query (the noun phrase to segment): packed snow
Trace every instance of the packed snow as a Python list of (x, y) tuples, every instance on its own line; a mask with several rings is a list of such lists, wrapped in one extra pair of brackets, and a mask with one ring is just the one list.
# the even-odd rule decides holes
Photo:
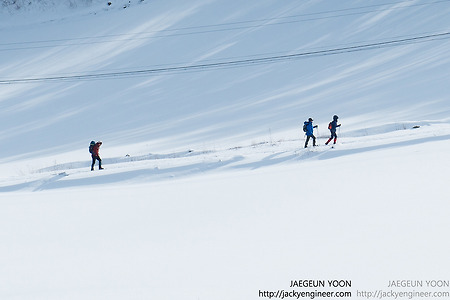
[[(50, 1), (18, 1), (15, 7), (0, 1), (0, 123), (0, 299), (263, 299), (282, 291), (310, 291), (352, 292), (346, 298), (363, 299), (370, 292), (435, 292), (427, 298), (446, 299), (450, 294), (449, 235), (450, 93), (450, 1), (341, 1), (314, 1), (286, 2), (263, 0), (233, 2), (222, 0), (170, 1)], [(352, 284), (341, 288), (290, 288), (290, 281), (303, 280), (342, 280)], [(104, 170), (90, 170), (91, 158), (88, 147), (91, 140), (104, 142), (100, 149)], [(304, 148), (303, 121), (313, 117), (318, 146)], [(329, 133), (327, 126), (334, 114), (339, 115), (338, 144), (325, 146)], [(396, 281), (423, 281), (424, 287), (388, 286)], [(425, 285), (429, 280), (444, 283), (440, 288)]]

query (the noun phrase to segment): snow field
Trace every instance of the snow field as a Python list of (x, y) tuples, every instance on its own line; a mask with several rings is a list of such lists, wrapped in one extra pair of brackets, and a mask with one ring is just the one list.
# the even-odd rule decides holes
[[(450, 128), (448, 92), (450, 58), (448, 35), (362, 51), (309, 57), (272, 63), (202, 70), (100, 78), (98, 74), (186, 66), (301, 53), (403, 39), (448, 32), (450, 7), (446, 1), (401, 1), (397, 3), (363, 4), (359, 1), (334, 2), (318, 1), (284, 2), (263, 0), (232, 3), (228, 0), (160, 1), (134, 1), (124, 10), (122, 0), (107, 9), (100, 0), (81, 10), (84, 0), (71, 0), (80, 10), (68, 10), (59, 6), (41, 10), (34, 6), (24, 12), (0, 11), (0, 82), (0, 299), (28, 300), (97, 299), (228, 299), (261, 299), (259, 291), (287, 289), (291, 279), (352, 280), (352, 292), (385, 288), (389, 279), (449, 280), (448, 199)], [(318, 125), (319, 147), (305, 149), (301, 124), (311, 116)], [(103, 140), (100, 151), (106, 170), (90, 172), (89, 140)], [(323, 145), (328, 137), (327, 125), (334, 113), (340, 116), (339, 144), (333, 149)]]
[[(446, 179), (449, 141), (443, 133), (450, 132), (447, 125), (376, 135), (365, 139), (343, 138), (334, 150), (324, 146), (305, 150), (298, 147), (303, 141), (281, 142), (188, 156), (105, 165), (108, 169), (93, 172), (76, 169), (65, 171), (68, 175), (41, 187), (39, 192), (28, 191), (34, 184), (25, 185), (24, 189), (2, 195), (1, 228), (9, 229), (2, 233), (3, 285), (0, 293), (14, 299), (143, 299), (147, 298), (170, 299), (181, 297), (191, 299), (257, 299), (258, 290), (280, 286), (297, 276), (357, 278), (360, 285), (384, 280), (384, 275), (420, 277), (424, 274), (445, 275), (440, 258), (445, 257), (447, 242), (445, 238), (449, 222), (446, 214), (448, 187)], [(235, 157), (241, 158), (217, 168), (211, 167), (212, 162)], [(155, 162), (162, 174), (153, 173)], [(165, 168), (184, 170), (164, 173)], [(430, 132), (439, 132), (443, 135), (430, 136)], [(40, 176), (52, 176), (44, 172)]]
[[(409, 197), (415, 191), (408, 185), (385, 185), (385, 191), (378, 191), (370, 184), (349, 190), (342, 185), (313, 183), (333, 176), (318, 176), (314, 170), (307, 187), (299, 188), (298, 171), (279, 170), (273, 174), (243, 174), (226, 178), (187, 180), (175, 184), (159, 183), (150, 187), (134, 186), (127, 189), (108, 188), (64, 193), (58, 191), (45, 192), (37, 198), (30, 194), (13, 196), (3, 212), (2, 220), (12, 228), (2, 240), (10, 246), (3, 257), (8, 258), (6, 295), (19, 289), (39, 300), (41, 290), (43, 298), (88, 299), (127, 298), (137, 299), (149, 297), (168, 299), (185, 295), (218, 299), (230, 297), (241, 299), (252, 298), (260, 286), (274, 285), (299, 274), (314, 276), (344, 276), (361, 280), (367, 277), (365, 268), (376, 274), (415, 274), (416, 270), (436, 274), (435, 268), (443, 262), (433, 260), (444, 255), (445, 243), (442, 239), (448, 224), (445, 213), (440, 209), (444, 203), (440, 199), (429, 201), (430, 206), (411, 204), (409, 199), (403, 197), (393, 201), (386, 197), (399, 194)], [(355, 176), (349, 176), (344, 172), (340, 180), (355, 180)], [(293, 180), (277, 180), (282, 173)], [(434, 221), (423, 224), (423, 219), (431, 216)], [(420, 265), (411, 266), (411, 259), (420, 261)], [(375, 191), (368, 194), (363, 188)]]

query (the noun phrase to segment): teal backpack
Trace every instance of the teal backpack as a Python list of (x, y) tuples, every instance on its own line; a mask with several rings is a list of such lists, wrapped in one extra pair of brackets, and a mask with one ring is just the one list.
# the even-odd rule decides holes
[(91, 153), (92, 155), (93, 148), (95, 145), (96, 144), (95, 141), (91, 141), (90, 144), (89, 149), (89, 153)]

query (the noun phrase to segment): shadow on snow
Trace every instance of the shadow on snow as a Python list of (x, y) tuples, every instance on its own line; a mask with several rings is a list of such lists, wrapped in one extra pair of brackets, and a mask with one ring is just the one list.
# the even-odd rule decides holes
[[(359, 148), (337, 149), (321, 146), (314, 148), (281, 151), (265, 156), (261, 159), (251, 162), (241, 155), (236, 155), (229, 159), (219, 159), (220, 152), (215, 152), (215, 161), (193, 163), (169, 168), (149, 167), (132, 170), (120, 171), (120, 168), (111, 169), (112, 172), (100, 171), (91, 172), (93, 176), (85, 176), (81, 178), (70, 178), (74, 176), (92, 171), (80, 171), (69, 174), (62, 170), (74, 169), (74, 165), (79, 169), (88, 165), (86, 162), (77, 162), (59, 165), (42, 169), (38, 172), (62, 171), (46, 178), (17, 184), (0, 187), (0, 192), (10, 192), (22, 190), (39, 191), (75, 187), (87, 187), (97, 185), (104, 185), (117, 183), (136, 182), (140, 183), (161, 181), (173, 178), (181, 178), (197, 174), (209, 172), (220, 169), (253, 170), (288, 163), (292, 163), (311, 160), (326, 160), (374, 151), (411, 146), (431, 142), (450, 140), (450, 135), (427, 137), (372, 146), (363, 146)], [(184, 158), (209, 154), (211, 151), (198, 152), (184, 151), (183, 152), (161, 155), (152, 154), (135, 157), (105, 159), (104, 161), (112, 164), (159, 159)], [(229, 149), (224, 152), (233, 150)], [(266, 145), (270, 147), (274, 145)]]

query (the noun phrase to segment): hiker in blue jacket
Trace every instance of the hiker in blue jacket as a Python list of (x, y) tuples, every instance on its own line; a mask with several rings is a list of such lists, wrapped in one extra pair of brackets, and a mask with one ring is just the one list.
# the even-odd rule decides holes
[(338, 118), (338, 116), (336, 115), (333, 116), (333, 121), (329, 123), (328, 129), (330, 130), (331, 136), (325, 144), (326, 146), (334, 137), (334, 143), (332, 144), (336, 144), (337, 138), (336, 129), (341, 126), (341, 124), (337, 124)]
[(317, 125), (313, 126), (313, 119), (311, 118), (309, 118), (307, 122), (306, 120), (304, 123), (304, 130), (306, 133), (307, 138), (306, 139), (305, 146), (303, 147), (307, 148), (310, 138), (314, 139), (313, 140), (313, 146), (316, 146), (316, 138), (313, 133), (313, 129), (318, 127)]

